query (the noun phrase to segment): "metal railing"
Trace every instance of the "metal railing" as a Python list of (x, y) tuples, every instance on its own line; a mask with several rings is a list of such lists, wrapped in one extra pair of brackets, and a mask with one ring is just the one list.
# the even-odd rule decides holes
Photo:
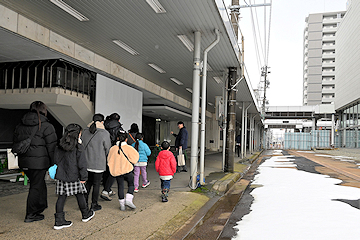
[(70, 94), (76, 94), (76, 96), (87, 97), (90, 101), (94, 102), (95, 98), (96, 78), (96, 73), (93, 72), (60, 59), (52, 59), (50, 60), (44, 60), (20, 62), (16, 62), (0, 63), (0, 89), (5, 90), (4, 93), (14, 93), (15, 91), (27, 93), (33, 90), (35, 94), (40, 88), (43, 93), (45, 89), (49, 89), (50, 93), (55, 88), (61, 88), (65, 92), (70, 91)]

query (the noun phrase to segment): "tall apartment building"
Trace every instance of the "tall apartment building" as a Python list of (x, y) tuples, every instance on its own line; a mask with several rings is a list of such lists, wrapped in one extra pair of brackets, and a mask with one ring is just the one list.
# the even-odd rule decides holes
[(303, 105), (334, 104), (335, 92), (335, 60), (336, 56), (335, 51), (335, 35), (341, 21), (345, 14), (345, 10), (340, 12), (335, 12), (311, 14), (306, 18), (306, 25), (304, 31), (304, 43), (303, 68), (304, 72), (303, 79)]

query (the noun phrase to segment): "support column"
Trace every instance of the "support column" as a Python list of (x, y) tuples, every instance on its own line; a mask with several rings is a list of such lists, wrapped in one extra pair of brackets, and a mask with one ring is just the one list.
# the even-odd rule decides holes
[(226, 155), (224, 171), (227, 172), (234, 172), (234, 165), (235, 145), (235, 141), (236, 119), (236, 88), (232, 89), (232, 86), (236, 84), (237, 69), (233, 67), (231, 67), (230, 69), (229, 67), (228, 89), (228, 110), (227, 123), (228, 121), (227, 127), (228, 127), (226, 143)]
[(249, 125), (249, 131), (250, 129), (249, 134), (249, 152), (252, 153), (252, 116), (253, 118), (252, 114), (249, 114), (249, 120), (250, 118)]
[(342, 126), (343, 130), (342, 146), (340, 147), (346, 147), (346, 136), (347, 138), (346, 134), (346, 130), (347, 124), (346, 125), (347, 119), (347, 114), (345, 113), (343, 113), (343, 121), (344, 125)]
[[(247, 126), (248, 128), (247, 122), (248, 118), (247, 120), (247, 112), (249, 108), (251, 105), (251, 103), (246, 107), (245, 112), (245, 128), (244, 132), (245, 136), (244, 136), (245, 138), (244, 145), (245, 143), (244, 148), (244, 157), (246, 157), (247, 152), (246, 148), (247, 140)], [(250, 143), (249, 146), (250, 148)]]
[(331, 147), (335, 147), (335, 114), (332, 114), (332, 118), (331, 133)]
[(312, 119), (312, 131), (316, 130), (316, 119), (314, 116)]
[(198, 31), (193, 34), (195, 35), (194, 40), (194, 44), (193, 67), (193, 77), (192, 110), (192, 126), (191, 133), (192, 131), (191, 138), (191, 154), (190, 161), (191, 159), (190, 170), (190, 174), (191, 182), (190, 187), (195, 190), (196, 186), (197, 170), (198, 154), (198, 149), (199, 127), (199, 122), (200, 88), (200, 61), (201, 39), (201, 33)]
[(241, 157), (243, 160), (244, 156), (244, 142), (245, 136), (244, 132), (245, 128), (245, 102), (242, 102), (242, 120), (241, 137)]

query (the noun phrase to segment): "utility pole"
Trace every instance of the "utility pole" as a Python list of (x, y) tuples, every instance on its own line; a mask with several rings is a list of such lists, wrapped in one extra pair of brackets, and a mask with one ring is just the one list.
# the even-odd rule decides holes
[(228, 86), (228, 92), (227, 90), (228, 98), (228, 103), (227, 101), (228, 106), (227, 123), (228, 121), (227, 128), (226, 150), (225, 155), (225, 162), (224, 171), (227, 172), (234, 172), (234, 163), (235, 145), (235, 141), (236, 119), (236, 89), (231, 87), (236, 84), (237, 68), (233, 67), (229, 67)]
[(266, 102), (266, 90), (268, 86), (267, 81), (268, 68), (265, 64), (265, 67), (262, 68), (262, 74), (264, 77), (264, 93), (262, 106), (262, 110), (263, 118), (265, 118)]
[[(237, 67), (229, 67), (228, 84), (226, 93), (228, 101), (227, 102), (227, 127), (226, 142), (225, 157), (224, 172), (234, 172), (234, 165), (235, 143), (236, 119), (236, 91), (238, 90), (232, 87), (236, 84), (237, 71)], [(239, 9), (232, 10), (231, 20), (235, 34), (238, 40), (238, 21)], [(239, 0), (232, 0), (232, 5), (239, 5)]]

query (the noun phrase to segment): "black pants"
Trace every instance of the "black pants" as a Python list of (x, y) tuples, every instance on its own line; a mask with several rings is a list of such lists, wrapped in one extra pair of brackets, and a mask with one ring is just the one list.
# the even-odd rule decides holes
[(43, 169), (39, 170), (35, 169), (27, 169), (29, 170), (24, 170), (25, 174), (26, 174), (30, 181), (30, 185), (29, 192), (27, 200), (26, 213), (26, 215), (41, 213), (48, 207), (47, 200), (47, 189), (45, 181), (45, 176), (47, 169)]
[(128, 184), (128, 189), (127, 193), (132, 194), (134, 193), (134, 176), (133, 172), (132, 172), (122, 175), (116, 177), (117, 182), (118, 186), (118, 195), (119, 199), (123, 199), (125, 198), (124, 193), (124, 179)]
[(110, 192), (111, 190), (111, 188), (115, 180), (115, 179), (110, 173), (108, 166), (107, 165), (106, 170), (103, 174), (103, 186), (105, 191)]
[(241, 149), (240, 145), (236, 145), (236, 151), (239, 158), (240, 156), (240, 147)]
[[(56, 213), (60, 213), (63, 212), (65, 203), (67, 196), (66, 194), (62, 195), (58, 195), (58, 199), (56, 203)], [(87, 205), (85, 199), (84, 194), (80, 193), (75, 195), (76, 196), (79, 208), (82, 212), (85, 212), (87, 209)]]
[(102, 173), (96, 173), (88, 171), (88, 180), (85, 185), (87, 192), (85, 195), (86, 201), (87, 203), (88, 201), (88, 196), (92, 187), (93, 188), (92, 195), (92, 203), (97, 205), (99, 196)]

